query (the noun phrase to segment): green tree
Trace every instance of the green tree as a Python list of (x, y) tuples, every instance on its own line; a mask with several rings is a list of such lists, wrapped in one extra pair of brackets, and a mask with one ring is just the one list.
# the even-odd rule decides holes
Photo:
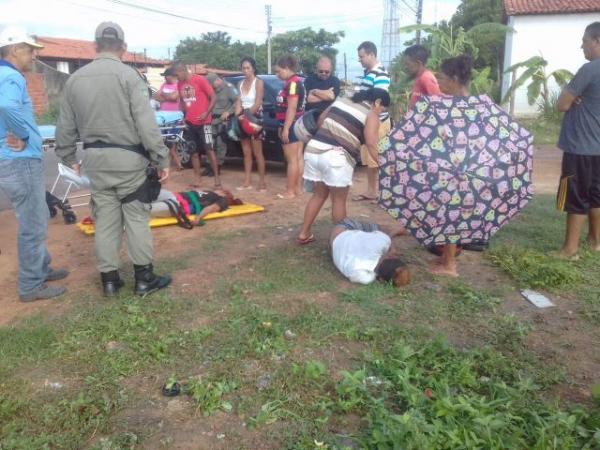
[(511, 28), (499, 23), (481, 23), (467, 30), (462, 27), (455, 28), (450, 24), (444, 28), (433, 25), (412, 25), (400, 28), (400, 32), (409, 33), (419, 30), (426, 32), (429, 35), (426, 41), (425, 45), (429, 47), (430, 53), (430, 57), (428, 65), (436, 70), (444, 59), (467, 53), (475, 60), (479, 55), (482, 47), (481, 40), (482, 36), (493, 33), (501, 33), (505, 34), (511, 30)]
[(331, 58), (334, 69), (337, 51), (334, 47), (345, 34), (343, 31), (329, 32), (323, 29), (316, 31), (309, 27), (276, 35), (275, 35), (272, 41), (272, 46), (273, 64), (280, 57), (286, 54), (291, 54), (297, 57), (300, 62), (300, 70), (305, 74), (311, 74), (320, 55), (325, 55)]
[(199, 39), (190, 37), (184, 39), (178, 44), (175, 54), (175, 58), (184, 62), (189, 63), (205, 64), (212, 67), (229, 70), (239, 70), (239, 62), (242, 57), (247, 55), (253, 56), (256, 48), (256, 44), (249, 42), (232, 41), (231, 36), (224, 31), (203, 33)]
[[(452, 17), (449, 24), (455, 29), (461, 27), (467, 31), (478, 25), (485, 23), (502, 23), (504, 14), (503, 9), (502, 0), (462, 0), (455, 13)], [(478, 50), (478, 54), (474, 61), (475, 68), (480, 69), (487, 67), (491, 68), (490, 74), (494, 80), (498, 81), (501, 77), (504, 55), (505, 31), (500, 29), (496, 30), (489, 30), (485, 33), (481, 33), (477, 36)]]
[[(175, 54), (175, 58), (187, 63), (207, 64), (212, 67), (230, 70), (239, 70), (239, 60), (245, 56), (251, 56), (256, 59), (259, 72), (264, 74), (267, 70), (267, 48), (266, 43), (257, 44), (250, 42), (232, 41), (231, 36), (224, 31), (203, 33), (200, 38), (187, 37), (178, 44)], [(330, 32), (323, 29), (316, 31), (311, 28), (297, 30), (275, 35), (272, 40), (272, 62), (275, 63), (278, 57), (288, 54), (294, 54), (300, 61), (300, 69), (303, 73), (307, 74), (312, 72), (319, 56), (326, 55), (330, 57), (335, 67), (335, 58), (337, 51), (333, 46), (338, 43), (344, 35), (344, 31)]]
[[(412, 25), (400, 28), (400, 32), (411, 33), (418, 30), (428, 33), (423, 44), (430, 50), (428, 65), (432, 70), (437, 71), (441, 63), (445, 59), (463, 54), (469, 54), (475, 62), (481, 50), (481, 37), (491, 33), (507, 33), (512, 29), (500, 23), (480, 23), (467, 30), (461, 27), (454, 28), (450, 22), (442, 27), (430, 25)], [(492, 75), (491, 66), (474, 69), (473, 80), (470, 90), (475, 94), (485, 93), (498, 100), (500, 95), (499, 82)], [(398, 92), (399, 98), (404, 98), (403, 92), (410, 89), (410, 81), (403, 75), (401, 59), (399, 57), (393, 66), (392, 71), (395, 79), (401, 80)]]
[(547, 74), (546, 68), (548, 63), (542, 56), (535, 56), (513, 65), (506, 70), (506, 73), (511, 73), (520, 69), (523, 69), (522, 73), (516, 78), (505, 95), (502, 101), (504, 103), (514, 95), (517, 89), (527, 83), (527, 94), (528, 102), (531, 106), (538, 101), (540, 112), (545, 116), (552, 116), (555, 109), (553, 94), (548, 84), (551, 78), (562, 88), (574, 76), (571, 72), (565, 69), (557, 69)]

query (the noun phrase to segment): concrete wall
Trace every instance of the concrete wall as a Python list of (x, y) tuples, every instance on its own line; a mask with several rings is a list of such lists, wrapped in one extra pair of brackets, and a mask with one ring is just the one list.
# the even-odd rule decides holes
[[(534, 56), (541, 56), (548, 61), (547, 74), (557, 69), (566, 69), (574, 73), (586, 62), (581, 49), (581, 40), (586, 26), (595, 21), (600, 21), (600, 12), (596, 13), (564, 14), (520, 16), (510, 16), (508, 23), (516, 32), (507, 35), (505, 47), (504, 71), (512, 65), (526, 60)], [(529, 106), (527, 99), (527, 84), (518, 90), (515, 97), (515, 116), (533, 116), (537, 114), (537, 105)], [(511, 83), (511, 74), (503, 74), (502, 95), (506, 93)], [(559, 88), (552, 80), (549, 88), (557, 92)]]

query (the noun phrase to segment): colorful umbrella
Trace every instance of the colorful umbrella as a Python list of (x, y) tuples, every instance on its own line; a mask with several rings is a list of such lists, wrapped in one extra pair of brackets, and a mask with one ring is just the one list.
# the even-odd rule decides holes
[(524, 207), (532, 197), (533, 138), (529, 131), (510, 118), (508, 114), (488, 97), (484, 95), (464, 97), (438, 96), (422, 97), (392, 131), (380, 154), (380, 195), (379, 204), (413, 234), (423, 245), (485, 241)]

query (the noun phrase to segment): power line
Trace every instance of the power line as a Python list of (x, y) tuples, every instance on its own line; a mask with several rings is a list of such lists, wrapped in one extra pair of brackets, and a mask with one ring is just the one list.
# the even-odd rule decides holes
[[(350, 21), (347, 19), (338, 20), (336, 19), (327, 20), (322, 22), (318, 22), (318, 24), (315, 24), (314, 27), (322, 28), (325, 26), (347, 23)], [(295, 24), (286, 23), (285, 25), (280, 25), (276, 27), (281, 30), (285, 30), (290, 27), (302, 27), (304, 28), (309, 27), (313, 27), (313, 25), (311, 24), (305, 26), (301, 23)], [(368, 19), (377, 17), (381, 17), (383, 13), (376, 13), (355, 18), (355, 20), (364, 19)]]
[(106, 1), (120, 5), (132, 8), (154, 13), (173, 17), (194, 22), (216, 26), (232, 29), (243, 31), (249, 31), (262, 34), (265, 32), (252, 29), (223, 24), (209, 21), (179, 14), (136, 4), (121, 0), (106, 0)]
[[(366, 11), (356, 11), (352, 13), (346, 14), (336, 14), (335, 18), (341, 19), (350, 18), (360, 18), (369, 15), (378, 14), (382, 14), (384, 10), (374, 10), (373, 9)], [(315, 17), (314, 15), (312, 16), (299, 16), (293, 17), (279, 16), (275, 16), (272, 18), (281, 21), (289, 22), (302, 21), (314, 21)]]
[(416, 9), (404, 0), (399, 0), (407, 6), (409, 10), (411, 10), (414, 14), (418, 14), (417, 9)]

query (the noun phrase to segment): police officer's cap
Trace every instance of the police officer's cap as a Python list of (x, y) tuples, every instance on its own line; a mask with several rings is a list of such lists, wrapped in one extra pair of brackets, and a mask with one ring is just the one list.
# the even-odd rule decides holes
[(95, 34), (95, 40), (104, 39), (111, 39), (118, 40), (124, 42), (124, 34), (123, 30), (117, 23), (111, 22), (102, 22), (97, 26)]
[(211, 72), (209, 73), (207, 73), (206, 78), (212, 86), (212, 84), (220, 77), (216, 74)]

